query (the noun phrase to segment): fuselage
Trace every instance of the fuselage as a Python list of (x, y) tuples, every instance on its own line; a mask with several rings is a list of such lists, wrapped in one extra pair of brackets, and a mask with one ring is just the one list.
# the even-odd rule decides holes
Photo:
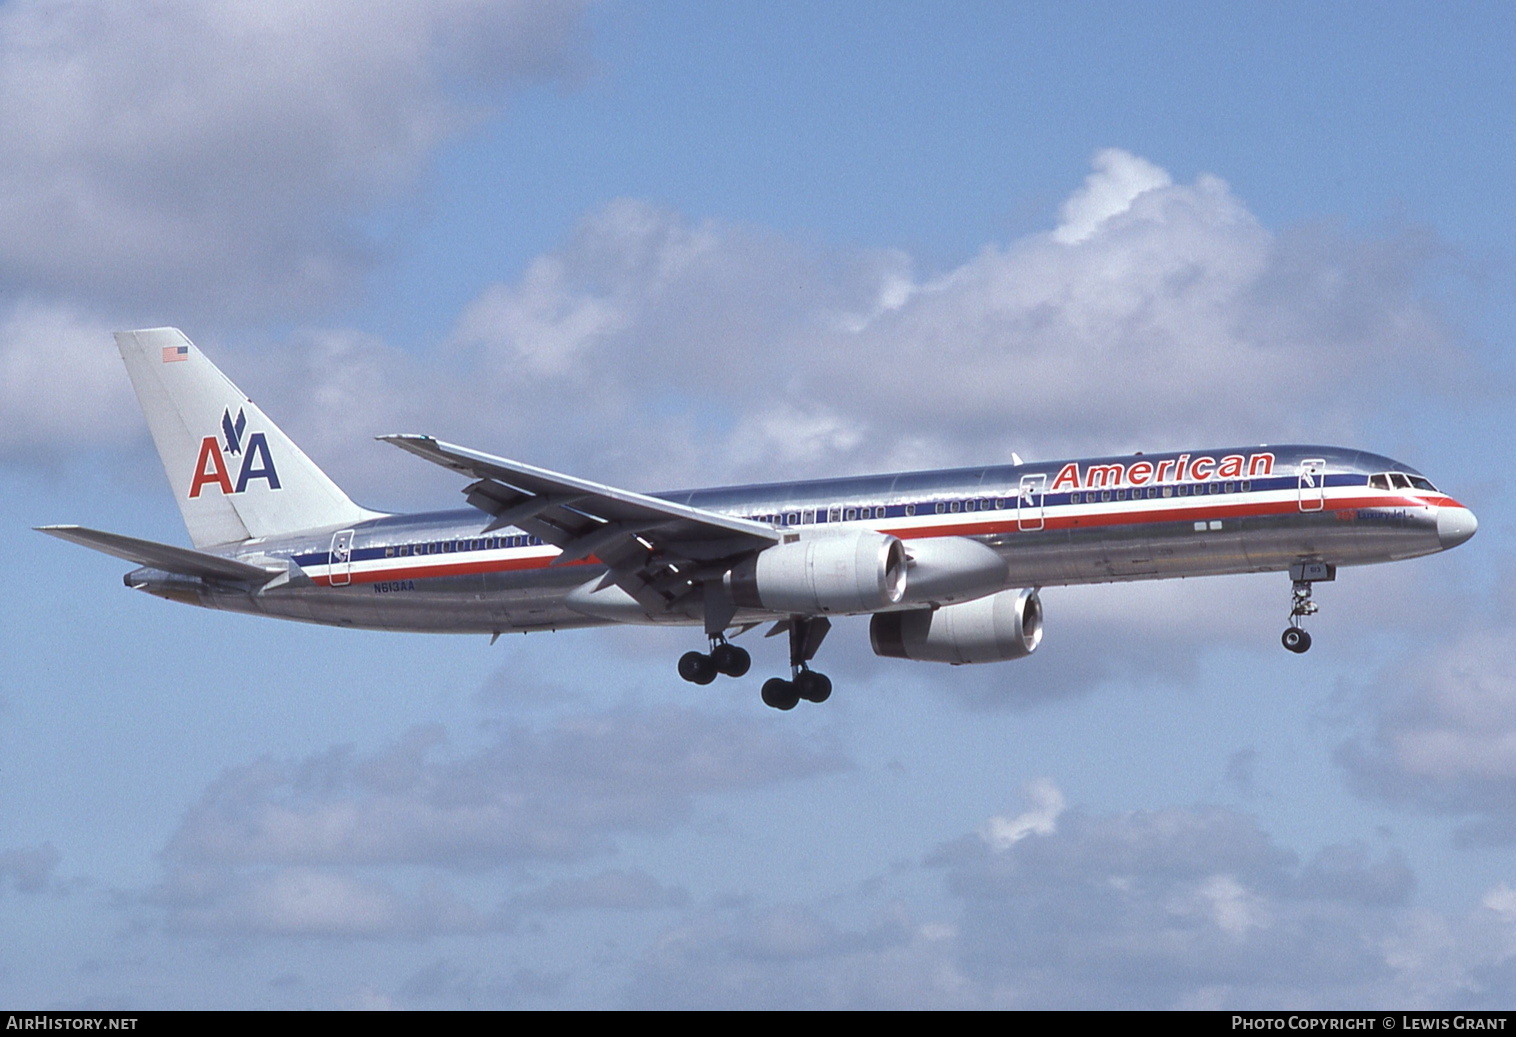
[[(1411, 467), (1379, 455), (1331, 447), (1286, 445), (1124, 456), (666, 492), (653, 495), (665, 501), (761, 522), (803, 538), (866, 529), (893, 535), (910, 546), (937, 538), (966, 538), (989, 546), (1006, 562), (1005, 589), (1284, 570), (1310, 561), (1345, 567), (1404, 559), (1455, 547), (1474, 533), (1474, 515)], [(497, 633), (578, 627), (613, 622), (701, 622), (699, 613), (647, 614), (630, 601), (597, 605), (584, 591), (605, 573), (595, 556), (555, 565), (559, 550), (512, 526), (485, 532), (489, 516), (471, 509), (388, 517), (241, 544), (220, 552), (228, 557), (288, 563), (290, 578), (259, 589), (182, 577), (143, 567), (128, 575), (127, 585), (199, 605), (328, 624), (390, 630)], [(746, 609), (736, 621), (784, 617)]]

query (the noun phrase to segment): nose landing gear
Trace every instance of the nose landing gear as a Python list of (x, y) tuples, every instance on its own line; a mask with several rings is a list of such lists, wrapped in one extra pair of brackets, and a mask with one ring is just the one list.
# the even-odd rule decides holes
[(1299, 624), (1304, 617), (1318, 613), (1318, 607), (1311, 599), (1313, 582), (1329, 582), (1335, 579), (1335, 566), (1320, 562), (1307, 562), (1294, 564), (1289, 570), (1292, 581), (1292, 604), (1289, 620), (1290, 624), (1281, 636), (1281, 643), (1287, 650), (1301, 655), (1310, 649), (1312, 642), (1311, 636)]

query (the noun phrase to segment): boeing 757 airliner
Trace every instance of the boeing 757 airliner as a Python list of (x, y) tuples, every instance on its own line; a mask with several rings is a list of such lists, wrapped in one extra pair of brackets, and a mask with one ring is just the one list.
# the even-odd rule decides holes
[(357, 506), (176, 328), (121, 332), (115, 336), (195, 548), (191, 550), (76, 526), (45, 526), (40, 531), (137, 563), (126, 585), (184, 603), (339, 626), (494, 635), (618, 623), (702, 626), (708, 649), (683, 654), (677, 671), (697, 685), (748, 672), (751, 655), (729, 639), (765, 623), (789, 637), (789, 674), (764, 683), (762, 700), (779, 710), (830, 696), (831, 680), (809, 666), (836, 615), (871, 614), (871, 647), (881, 656), (955, 664), (1013, 660), (1033, 653), (1043, 634), (1039, 587), (1250, 572), (1288, 572), (1293, 587), (1284, 647), (1302, 654), (1312, 642), (1300, 622), (1316, 611), (1311, 586), (1334, 579), (1338, 567), (1394, 561), (1442, 551), (1467, 541), (1477, 529), (1474, 514), (1407, 465), (1368, 452), (1319, 446), (1259, 446), (995, 466), (646, 494), (617, 489), (414, 434), (378, 438), (463, 475), (468, 508), (410, 515), (385, 514)]

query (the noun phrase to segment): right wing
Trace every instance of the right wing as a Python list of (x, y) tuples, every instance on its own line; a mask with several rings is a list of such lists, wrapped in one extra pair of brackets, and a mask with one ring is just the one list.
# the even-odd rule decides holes
[(704, 599), (706, 584), (716, 583), (734, 562), (781, 541), (785, 533), (767, 524), (730, 516), (584, 480), (417, 435), (387, 435), (378, 438), (476, 480), (463, 490), (469, 503), (492, 517), (484, 532), (513, 525), (562, 550), (554, 565), (595, 557), (609, 567), (606, 584), (615, 583), (652, 615), (689, 610), (701, 599), (709, 623), (718, 621), (723, 604)]

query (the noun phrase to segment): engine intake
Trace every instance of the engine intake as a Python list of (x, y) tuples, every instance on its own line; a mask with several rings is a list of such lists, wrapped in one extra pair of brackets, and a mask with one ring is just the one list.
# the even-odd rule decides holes
[(810, 537), (767, 548), (726, 573), (726, 585), (737, 606), (806, 615), (869, 612), (899, 604), (905, 594), (907, 562), (903, 544), (897, 537), (865, 530), (842, 534)]
[(874, 614), (869, 630), (873, 650), (879, 656), (958, 664), (1004, 661), (1030, 656), (1041, 641), (1043, 625), (1042, 607), (1036, 589), (1010, 590), (972, 601), (933, 609), (914, 609)]

